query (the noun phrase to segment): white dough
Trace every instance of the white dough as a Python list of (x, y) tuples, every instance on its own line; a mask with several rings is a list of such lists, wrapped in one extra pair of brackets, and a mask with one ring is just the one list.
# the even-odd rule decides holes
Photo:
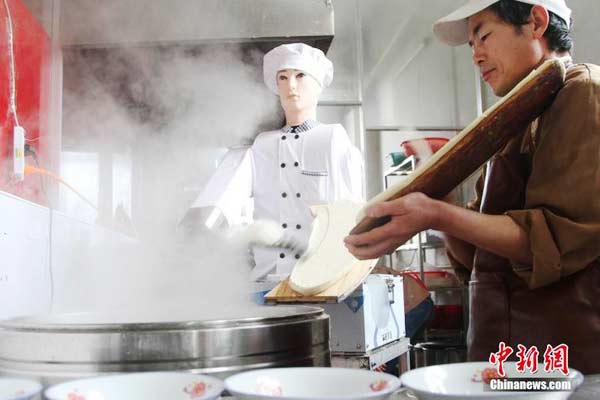
[(310, 208), (316, 216), (306, 252), (296, 265), (290, 275), (289, 284), (293, 290), (307, 296), (322, 292), (334, 284), (346, 274), (354, 265), (357, 260), (347, 249), (344, 244), (343, 239), (355, 225), (356, 216), (362, 205), (348, 201), (341, 201), (331, 204), (314, 206)]

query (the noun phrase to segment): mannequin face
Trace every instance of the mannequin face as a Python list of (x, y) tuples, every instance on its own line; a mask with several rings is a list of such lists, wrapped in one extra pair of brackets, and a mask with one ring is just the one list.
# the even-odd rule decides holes
[(279, 94), (281, 104), (286, 114), (286, 116), (316, 110), (318, 99), (322, 89), (318, 82), (311, 76), (302, 71), (294, 69), (281, 70), (277, 74), (277, 83)]

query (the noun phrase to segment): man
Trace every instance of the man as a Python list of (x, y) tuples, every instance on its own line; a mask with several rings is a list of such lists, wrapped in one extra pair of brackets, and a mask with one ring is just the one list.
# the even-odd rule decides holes
[[(374, 217), (390, 215), (390, 223), (363, 234), (345, 238), (349, 250), (359, 258), (374, 258), (391, 251), (418, 232), (429, 228), (445, 232), (449, 257), (458, 271), (470, 273), (470, 324), (468, 337), (469, 357), (473, 360), (488, 360), (491, 353), (497, 352), (501, 340), (516, 351), (519, 344), (527, 347), (536, 346), (540, 356), (562, 344), (568, 345), (568, 364), (585, 373), (600, 373), (600, 265), (598, 261), (600, 254), (600, 67), (588, 64), (568, 65), (565, 84), (550, 107), (494, 157), (476, 187), (477, 197), (466, 209), (416, 193), (388, 202), (372, 206), (366, 213)], [(497, 96), (504, 96), (531, 71), (547, 59), (569, 55), (572, 44), (569, 34), (570, 12), (563, 0), (472, 0), (434, 25), (434, 33), (443, 42), (456, 45), (468, 42), (472, 49), (474, 64), (480, 69), (481, 75)]]
[[(282, 129), (260, 133), (249, 149), (237, 149), (227, 155), (194, 204), (193, 208), (217, 207), (231, 223), (245, 201), (251, 197), (254, 201), (253, 219), (276, 220), (289, 235), (305, 246), (308, 242), (313, 218), (309, 206), (330, 203), (341, 199), (362, 201), (362, 157), (359, 151), (352, 145), (344, 128), (338, 124), (322, 124), (316, 121), (317, 103), (322, 90), (330, 84), (333, 78), (333, 66), (321, 50), (301, 43), (279, 45), (264, 56), (263, 73), (266, 86), (280, 98), (280, 102), (285, 114), (286, 124)], [(301, 256), (292, 250), (255, 247), (253, 251), (256, 265), (252, 274), (253, 280), (266, 280), (277, 281), (287, 276)]]

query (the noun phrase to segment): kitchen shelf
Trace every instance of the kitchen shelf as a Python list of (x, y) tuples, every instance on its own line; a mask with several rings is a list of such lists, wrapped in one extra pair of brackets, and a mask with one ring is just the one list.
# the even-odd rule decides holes
[[(403, 245), (397, 248), (395, 252), (390, 255), (390, 267), (393, 267), (393, 259), (395, 254), (399, 251), (417, 251), (417, 262), (419, 269), (420, 278), (424, 281), (424, 251), (428, 249), (436, 249), (444, 247), (443, 241), (428, 242), (426, 236), (424, 241), (422, 236), (425, 232), (420, 232), (412, 238), (409, 243)], [(384, 189), (387, 189), (391, 186), (387, 177), (394, 176), (409, 176), (416, 168), (417, 161), (416, 156), (412, 155), (404, 159), (399, 165), (394, 166), (387, 170), (383, 177)]]
[(399, 165), (391, 167), (384, 172), (384, 177), (387, 178), (387, 176), (409, 176), (413, 172), (418, 161), (418, 158), (415, 157), (415, 155), (410, 155), (399, 164)]

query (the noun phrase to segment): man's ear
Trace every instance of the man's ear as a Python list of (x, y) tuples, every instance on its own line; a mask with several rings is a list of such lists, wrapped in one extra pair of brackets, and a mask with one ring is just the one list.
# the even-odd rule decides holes
[(549, 12), (543, 7), (539, 5), (534, 5), (531, 10), (530, 15), (530, 20), (533, 24), (533, 29), (532, 34), (535, 39), (541, 39), (546, 31), (548, 27), (550, 19)]

